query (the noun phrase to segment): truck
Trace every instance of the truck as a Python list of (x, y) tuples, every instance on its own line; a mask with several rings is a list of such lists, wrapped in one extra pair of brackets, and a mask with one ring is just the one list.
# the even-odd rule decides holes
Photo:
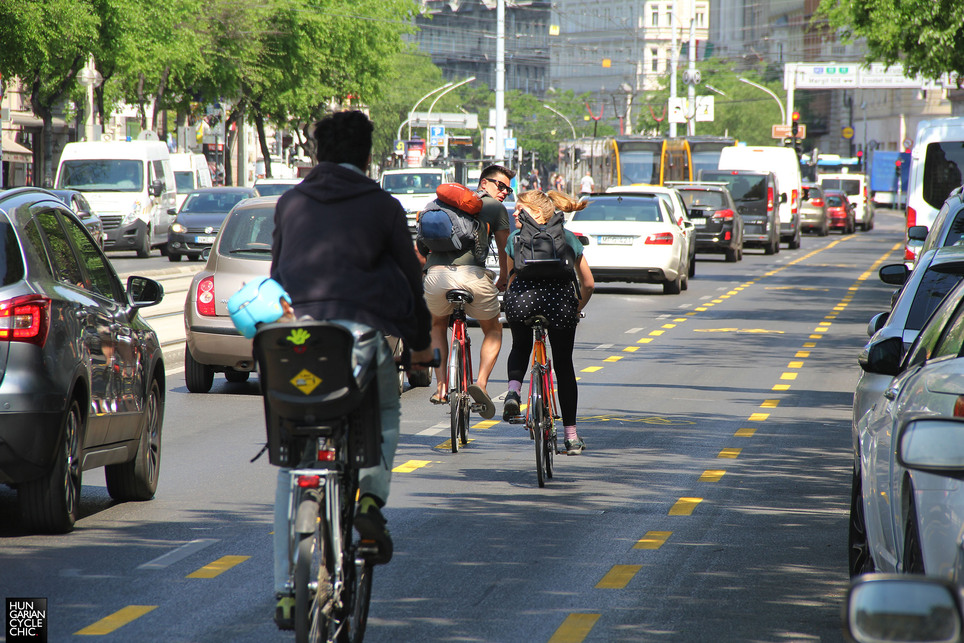
[[(871, 152), (869, 164), (870, 190), (871, 198), (875, 205), (899, 208), (905, 202), (910, 172), (910, 164), (911, 154), (906, 152), (875, 150)], [(898, 182), (898, 172), (900, 177), (900, 187), (901, 203), (897, 202)]]

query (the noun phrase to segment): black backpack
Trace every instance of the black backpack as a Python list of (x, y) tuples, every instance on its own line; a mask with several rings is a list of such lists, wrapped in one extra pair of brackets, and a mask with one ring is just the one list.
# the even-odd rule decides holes
[(517, 215), (522, 225), (514, 240), (514, 270), (519, 277), (530, 279), (575, 279), (575, 268), (576, 256), (571, 246), (567, 243), (564, 225), (564, 214), (557, 210), (545, 225), (539, 225), (526, 211), (520, 210)]

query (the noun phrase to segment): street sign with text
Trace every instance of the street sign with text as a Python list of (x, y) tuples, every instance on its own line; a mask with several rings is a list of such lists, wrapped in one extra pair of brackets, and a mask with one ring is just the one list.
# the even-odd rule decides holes
[[(775, 139), (780, 139), (787, 138), (792, 136), (792, 125), (776, 124), (771, 125), (771, 137)], [(806, 124), (798, 124), (798, 131), (796, 137), (798, 139), (806, 139)]]
[(410, 118), (412, 127), (425, 127), (429, 125), (440, 125), (453, 128), (466, 129), (478, 129), (478, 115), (473, 113), (467, 114), (460, 113), (424, 112), (411, 112), (409, 118)]

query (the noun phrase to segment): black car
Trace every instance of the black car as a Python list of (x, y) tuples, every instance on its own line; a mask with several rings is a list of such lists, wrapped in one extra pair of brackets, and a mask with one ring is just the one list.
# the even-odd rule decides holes
[(65, 532), (71, 530), (79, 514), (82, 471), (104, 466), (107, 491), (115, 500), (146, 500), (153, 497), (158, 482), (165, 389), (163, 358), (156, 334), (138, 313), (141, 308), (160, 303), (164, 290), (156, 281), (131, 275), (125, 289), (106, 256), (70, 208), (46, 190), (21, 187), (0, 193), (0, 366), (0, 482), (16, 487), (23, 524), (32, 531)]
[(103, 248), (105, 239), (103, 223), (100, 217), (92, 211), (88, 201), (83, 193), (76, 190), (49, 190), (55, 195), (71, 207), (91, 234), (100, 247)]
[(235, 205), (247, 198), (258, 197), (258, 193), (254, 188), (244, 187), (213, 187), (195, 190), (188, 193), (168, 231), (168, 240), (166, 248), (168, 259), (173, 262), (180, 261), (184, 255), (199, 260), (203, 251), (211, 247), (225, 218)]
[(779, 192), (775, 175), (771, 172), (761, 172), (741, 170), (702, 170), (699, 174), (699, 181), (705, 183), (720, 183), (726, 186), (737, 206), (738, 213), (742, 216), (744, 225), (744, 247), (762, 247), (768, 255), (778, 253), (780, 240), (779, 205)]
[(729, 191), (725, 186), (717, 184), (687, 184), (675, 186), (681, 195), (686, 206), (689, 218), (696, 227), (696, 252), (723, 253), (727, 262), (735, 262), (742, 259), (744, 238), (744, 221)]

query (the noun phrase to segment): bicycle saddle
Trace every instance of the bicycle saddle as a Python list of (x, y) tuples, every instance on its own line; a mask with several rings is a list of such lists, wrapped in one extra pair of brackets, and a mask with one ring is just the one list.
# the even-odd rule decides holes
[(450, 302), (472, 303), (474, 297), (471, 292), (461, 289), (452, 289), (446, 292), (446, 299)]
[(548, 318), (542, 315), (536, 315), (529, 318), (524, 321), (524, 325), (531, 327), (538, 324), (546, 328), (549, 324)]

